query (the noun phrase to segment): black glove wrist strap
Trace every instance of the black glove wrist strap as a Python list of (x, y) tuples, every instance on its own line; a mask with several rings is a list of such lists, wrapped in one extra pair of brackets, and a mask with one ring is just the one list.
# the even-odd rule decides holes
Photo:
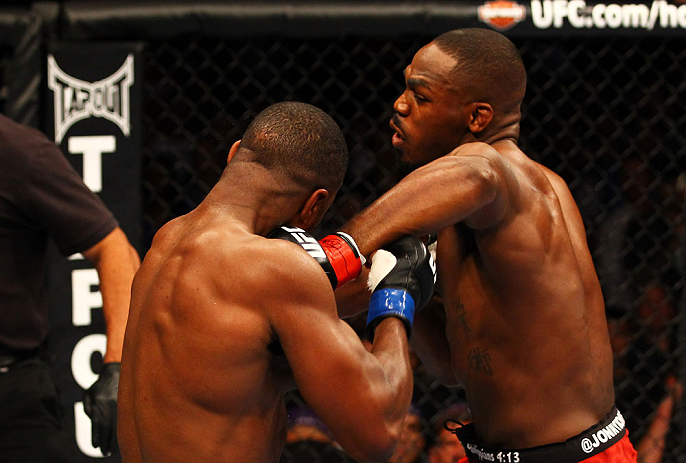
[(105, 376), (110, 375), (114, 373), (118, 373), (120, 371), (121, 363), (122, 362), (109, 362), (103, 364), (100, 373), (101, 376)]

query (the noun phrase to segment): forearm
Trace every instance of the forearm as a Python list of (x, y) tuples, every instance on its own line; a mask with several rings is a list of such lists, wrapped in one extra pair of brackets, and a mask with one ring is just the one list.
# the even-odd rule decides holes
[(122, 350), (131, 297), (131, 289), (133, 278), (140, 265), (139, 257), (133, 247), (129, 247), (128, 252), (122, 256), (114, 256), (101, 266), (99, 272), (103, 297), (103, 311), (106, 323), (107, 343), (107, 350), (103, 362), (121, 361)]
[(390, 316), (377, 326), (371, 351), (372, 356), (376, 359), (374, 366), (368, 369), (367, 374), (369, 386), (365, 388), (369, 394), (367, 402), (369, 408), (364, 412), (365, 418), (358, 422), (367, 424), (359, 427), (353, 432), (338, 434), (339, 443), (358, 461), (386, 461), (391, 455), (401, 435), (403, 422), (409, 408), (412, 396), (413, 379), (409, 356), (409, 349), (405, 327), (401, 320)]
[[(326, 335), (326, 345), (338, 358), (328, 364), (323, 364), (319, 381), (310, 381), (314, 371), (312, 365), (321, 362), (321, 350), (304, 349), (300, 342), (289, 344), (287, 336), (281, 336), (282, 345), (289, 359), (302, 394), (329, 427), (340, 444), (352, 455), (359, 460), (385, 461), (391, 454), (400, 436), (403, 422), (409, 408), (413, 390), (413, 380), (408, 339), (414, 313), (426, 303), (425, 296), (434, 292), (435, 270), (428, 249), (419, 239), (405, 236), (375, 255), (370, 269), (369, 284), (373, 290), (367, 320), (367, 331), (373, 342), (369, 352), (364, 348), (352, 328), (338, 318), (333, 324), (339, 326), (334, 337), (319, 331), (310, 334), (311, 339)], [(309, 367), (299, 374), (297, 358)], [(315, 326), (317, 313), (313, 312), (309, 321)], [(350, 406), (357, 406), (356, 412), (350, 415)], [(322, 313), (322, 328), (328, 324)], [(292, 324), (283, 324), (285, 332)], [(334, 405), (330, 399), (333, 394), (336, 398)], [(288, 313), (281, 310), (278, 314)]]
[(395, 317), (387, 317), (376, 328), (371, 353), (378, 359), (391, 391), (395, 393), (393, 398), (396, 406), (389, 408), (390, 416), (397, 414), (396, 419), (404, 417), (411, 401), (413, 381), (409, 350), (409, 343), (406, 338), (406, 328), (402, 321)]
[(131, 289), (133, 278), (140, 264), (140, 259), (121, 229), (117, 228), (100, 242), (83, 253), (93, 263), (98, 273), (103, 301), (103, 312), (106, 324), (107, 347), (104, 359), (104, 363), (120, 361), (130, 301)]
[(466, 219), (494, 200), (501, 185), (501, 179), (489, 160), (480, 156), (446, 156), (415, 170), (372, 204), (349, 221), (342, 229), (354, 238), (362, 254), (367, 257), (373, 252), (390, 242), (404, 235), (412, 235), (416, 236), (433, 233)]
[(420, 171), (415, 171), (400, 182), (394, 187), (354, 217), (342, 227), (342, 231), (346, 232), (354, 238), (360, 250), (361, 254), (368, 258), (375, 251), (381, 248), (386, 244), (406, 235), (419, 235), (433, 232), (434, 228), (435, 217), (427, 217), (422, 209), (427, 203), (425, 185), (429, 177), (422, 175)]

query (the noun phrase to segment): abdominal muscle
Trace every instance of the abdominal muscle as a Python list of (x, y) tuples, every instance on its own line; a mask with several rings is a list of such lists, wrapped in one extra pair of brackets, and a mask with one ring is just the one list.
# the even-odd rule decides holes
[[(571, 290), (569, 294), (555, 289), (559, 283), (541, 280), (537, 274), (525, 275), (526, 271), (506, 264), (508, 271), (494, 279), (494, 274), (485, 272), (483, 260), (476, 249), (467, 252), (456, 230), (452, 228), (439, 234), (438, 259), (446, 316), (446, 331), (450, 344), (453, 369), (458, 380), (465, 390), (477, 434), (485, 444), (505, 448), (524, 448), (562, 441), (581, 432), (599, 421), (612, 406), (613, 397), (602, 387), (607, 378), (593, 377), (603, 370), (593, 363), (606, 360), (591, 354), (587, 315), (584, 309), (583, 290)], [(456, 265), (444, 265), (451, 261)], [(556, 274), (554, 268), (548, 274)]]

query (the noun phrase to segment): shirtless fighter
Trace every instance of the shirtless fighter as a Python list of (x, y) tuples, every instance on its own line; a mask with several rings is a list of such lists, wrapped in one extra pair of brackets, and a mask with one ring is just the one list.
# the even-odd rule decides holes
[[(331, 235), (319, 243), (304, 232), (319, 223), (341, 184), (347, 165), (347, 150), (341, 131), (330, 117), (313, 106), (293, 102), (275, 104), (259, 114), (248, 128), (243, 139), (231, 147), (227, 169), (206, 198), (195, 210), (166, 224), (157, 234), (133, 283), (131, 308), (125, 338), (119, 390), (119, 442), (124, 463), (186, 463), (190, 462), (277, 463), (286, 438), (285, 391), (297, 386), (305, 400), (349, 453), (362, 461), (381, 461), (392, 452), (411, 400), (412, 383), (407, 332), (411, 328), (412, 308), (424, 304), (433, 292), (434, 277), (426, 247), (414, 237), (405, 237), (388, 247), (393, 257), (379, 272), (375, 262), (370, 272), (378, 274), (372, 299), (382, 299), (369, 307), (373, 316), (368, 328), (376, 330), (370, 354), (350, 327), (338, 318), (333, 288), (360, 273), (361, 259), (347, 236)], [(277, 239), (266, 238), (275, 230)]]
[(406, 88), (395, 103), (391, 127), (396, 131), (391, 140), (406, 161), (420, 166), (342, 228), (355, 239), (364, 256), (401, 235), (437, 232), (438, 290), (442, 304), (431, 303), (416, 319), (411, 343), (420, 357), (447, 385), (463, 385), (474, 423), (456, 431), (461, 442), (465, 445), (470, 461), (525, 462), (636, 461), (636, 454), (628, 438), (623, 418), (614, 405), (611, 352), (602, 294), (587, 245), (582, 219), (567, 185), (559, 176), (526, 156), (518, 147), (522, 101), (527, 80), (521, 57), (512, 43), (502, 35), (482, 28), (446, 32), (418, 51), (405, 71)]

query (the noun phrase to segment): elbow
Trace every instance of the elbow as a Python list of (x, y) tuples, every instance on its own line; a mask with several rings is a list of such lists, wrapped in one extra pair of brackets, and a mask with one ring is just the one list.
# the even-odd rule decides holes
[(387, 461), (392, 455), (401, 437), (402, 429), (402, 420), (400, 422), (387, 426), (384, 435), (379, 440), (380, 444), (377, 449), (378, 453), (373, 461)]
[(136, 268), (140, 265), (140, 258), (136, 250), (130, 242), (121, 228), (117, 227), (97, 243), (88, 249), (84, 250), (82, 253), (88, 260), (96, 266), (101, 262), (108, 259), (127, 263)]
[(473, 167), (472, 178), (480, 193), (479, 195), (485, 204), (491, 203), (496, 198), (502, 178), (499, 170), (496, 166), (496, 163), (492, 159), (484, 157), (479, 160)]
[(504, 183), (505, 175), (505, 168), (500, 154), (490, 146), (482, 143), (472, 143), (462, 146), (453, 151), (453, 155), (442, 158), (440, 164), (435, 165), (438, 176), (451, 179), (458, 190), (456, 195), (462, 198), (467, 194), (476, 206), (484, 206), (495, 200)]
[(128, 250), (129, 262), (132, 268), (134, 273), (137, 272), (140, 267), (141, 263), (140, 257), (136, 249), (129, 243)]

